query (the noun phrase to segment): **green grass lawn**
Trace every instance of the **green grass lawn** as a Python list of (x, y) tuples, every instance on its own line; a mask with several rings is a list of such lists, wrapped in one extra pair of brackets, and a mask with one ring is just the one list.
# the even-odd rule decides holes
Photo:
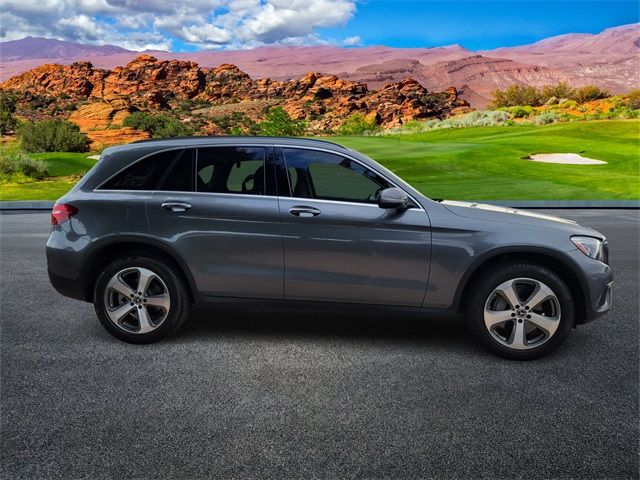
[(89, 153), (52, 152), (43, 153), (29, 154), (34, 158), (45, 161), (51, 179), (29, 183), (0, 183), (0, 201), (7, 200), (55, 200), (63, 195), (71, 189), (78, 178), (68, 178), (72, 176), (84, 175), (97, 161), (87, 157), (93, 154)]
[[(640, 121), (635, 120), (619, 121), (596, 121), (552, 124), (545, 126), (480, 127), (431, 131), (424, 134), (371, 137), (336, 137), (328, 138), (365, 153), (395, 172), (430, 198), (489, 200), (640, 199)], [(0, 200), (53, 200), (68, 192), (74, 181), (63, 176), (84, 174), (96, 162), (83, 153), (45, 153), (32, 156), (46, 161), (51, 175), (57, 177), (46, 181), (23, 184), (0, 184)], [(579, 153), (586, 157), (607, 161), (607, 165), (569, 165), (547, 164), (527, 161), (522, 158), (535, 153)]]
[[(545, 126), (483, 127), (437, 130), (421, 134), (378, 137), (337, 137), (333, 140), (365, 153), (396, 173), (430, 198), (490, 200), (640, 199), (640, 121), (597, 121), (553, 124)], [(526, 161), (521, 158), (535, 153), (579, 153), (584, 156), (609, 162), (605, 165), (560, 165)]]
[(84, 175), (97, 161), (87, 157), (94, 154), (87, 153), (55, 152), (51, 153), (40, 153), (30, 154), (33, 158), (45, 161), (50, 176), (54, 177), (76, 175)]
[(10, 183), (0, 184), (0, 201), (11, 200), (55, 200), (59, 198), (69, 191), (78, 179), (71, 179), (63, 177), (54, 178), (54, 179), (29, 183)]

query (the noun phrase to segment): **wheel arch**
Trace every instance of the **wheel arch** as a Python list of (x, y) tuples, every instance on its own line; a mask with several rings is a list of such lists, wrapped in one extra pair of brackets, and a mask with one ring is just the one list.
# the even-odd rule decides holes
[(86, 266), (82, 275), (85, 280), (85, 300), (92, 303), (94, 287), (100, 273), (106, 265), (115, 259), (132, 254), (145, 254), (164, 261), (173, 266), (185, 282), (192, 302), (194, 301), (197, 293), (196, 285), (191, 272), (186, 263), (173, 249), (162, 242), (144, 237), (130, 236), (105, 240), (95, 245), (91, 250), (85, 262)]
[(560, 275), (570, 289), (576, 310), (576, 323), (582, 323), (586, 320), (587, 304), (587, 288), (586, 281), (573, 261), (561, 252), (542, 247), (528, 247), (524, 248), (518, 247), (505, 247), (488, 252), (477, 259), (465, 273), (457, 289), (454, 299), (459, 311), (463, 311), (468, 292), (473, 286), (476, 280), (487, 270), (498, 265), (507, 263), (524, 262), (534, 263), (547, 267)]

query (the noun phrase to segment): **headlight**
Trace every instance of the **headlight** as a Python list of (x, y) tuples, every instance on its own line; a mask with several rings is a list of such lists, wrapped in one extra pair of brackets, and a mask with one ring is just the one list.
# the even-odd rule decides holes
[(591, 258), (601, 261), (605, 261), (605, 252), (603, 246), (603, 241), (597, 238), (592, 237), (580, 236), (572, 236), (571, 240), (576, 246), (580, 251)]

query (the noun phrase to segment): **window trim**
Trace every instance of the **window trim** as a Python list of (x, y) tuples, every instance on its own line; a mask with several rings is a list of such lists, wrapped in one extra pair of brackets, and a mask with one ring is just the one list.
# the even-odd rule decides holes
[(298, 200), (340, 203), (351, 205), (363, 205), (372, 206), (379, 208), (377, 204), (351, 201), (345, 200), (330, 200), (301, 197), (294, 197), (291, 187), (284, 149), (288, 148), (293, 149), (297, 149), (317, 151), (332, 154), (339, 157), (342, 156), (360, 165), (364, 168), (372, 171), (386, 181), (393, 187), (398, 188), (404, 192), (412, 201), (415, 209), (425, 211), (421, 204), (409, 193), (403, 188), (399, 186), (384, 175), (375, 169), (358, 159), (346, 153), (338, 152), (328, 149), (306, 146), (288, 145), (276, 144), (273, 146), (281, 149), (279, 153), (284, 163), (284, 170), (287, 176), (287, 183), (289, 190), (289, 196), (285, 197), (279, 196), (283, 198), (289, 198)]
[[(282, 148), (292, 148), (319, 151), (346, 157), (366, 168), (372, 170), (383, 178), (394, 187), (402, 190), (413, 202), (416, 210), (425, 211), (424, 207), (416, 200), (414, 196), (391, 180), (387, 176), (346, 152), (337, 152), (331, 149), (309, 146), (289, 145), (278, 143), (251, 143), (236, 143), (225, 145), (218, 144), (214, 145), (207, 144), (191, 146), (177, 146), (153, 151), (126, 165), (121, 168), (97, 186), (93, 188), (92, 192), (117, 192), (134, 193), (149, 192), (153, 193), (160, 192), (183, 194), (214, 195), (231, 195), (235, 196), (242, 195), (253, 198), (288, 198), (305, 201), (327, 202), (351, 205), (361, 205), (379, 208), (378, 205), (355, 202), (332, 200), (313, 199), (291, 196), (290, 185), (287, 177), (287, 184), (289, 188), (289, 196), (280, 195), (278, 190), (275, 195), (250, 195), (231, 193), (201, 192), (193, 191), (169, 191), (147, 190), (124, 190), (102, 189), (101, 187), (126, 169), (147, 158), (154, 154), (177, 150), (196, 149), (194, 175), (197, 175), (197, 157), (199, 148), (210, 148), (235, 146), (262, 147), (271, 151), (271, 160), (268, 153), (265, 158), (266, 167), (271, 162), (278, 176), (277, 165), (279, 157), (283, 161), (286, 168), (286, 161)], [(279, 185), (277, 178), (274, 184)]]

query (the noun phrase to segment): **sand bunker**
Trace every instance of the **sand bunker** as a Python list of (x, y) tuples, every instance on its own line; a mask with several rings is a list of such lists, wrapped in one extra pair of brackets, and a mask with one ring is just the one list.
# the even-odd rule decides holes
[(551, 154), (536, 154), (528, 156), (528, 160), (538, 162), (560, 164), (589, 165), (598, 164), (606, 164), (607, 162), (599, 160), (582, 157), (581, 155), (572, 153), (555, 153)]

